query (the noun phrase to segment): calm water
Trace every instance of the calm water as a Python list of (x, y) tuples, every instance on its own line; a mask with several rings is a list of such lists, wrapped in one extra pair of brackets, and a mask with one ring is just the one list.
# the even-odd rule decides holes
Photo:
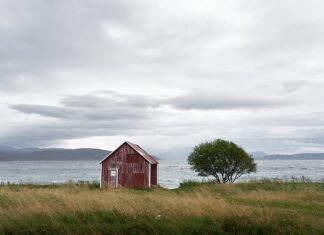
[[(71, 180), (75, 181), (80, 180), (98, 181), (100, 176), (100, 167), (97, 161), (40, 161), (34, 162), (30, 161), (4, 162), (0, 162), (0, 181), (7, 182), (29, 182), (45, 184), (46, 183), (59, 183)], [(252, 179), (276, 178), (286, 180), (296, 177), (300, 178), (303, 176), (312, 180), (324, 182), (324, 161), (318, 160), (299, 161), (275, 160), (256, 161), (258, 169), (256, 173), (241, 178), (240, 180), (244, 181)], [(185, 161), (181, 162), (167, 161), (160, 161), (158, 168), (158, 182), (161, 186), (171, 188), (178, 187), (180, 183), (186, 180), (198, 180), (203, 178), (197, 176), (197, 174), (191, 170), (189, 165)]]

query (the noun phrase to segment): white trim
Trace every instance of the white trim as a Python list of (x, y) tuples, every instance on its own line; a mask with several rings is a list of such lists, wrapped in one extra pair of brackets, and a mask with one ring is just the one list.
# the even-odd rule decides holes
[(151, 186), (151, 164), (149, 164), (149, 175), (148, 173), (149, 177), (148, 181), (149, 183), (149, 189)]

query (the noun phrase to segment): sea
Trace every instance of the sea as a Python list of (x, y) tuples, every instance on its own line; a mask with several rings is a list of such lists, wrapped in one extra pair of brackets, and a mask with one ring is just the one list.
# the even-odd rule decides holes
[[(40, 184), (59, 183), (83, 181), (99, 181), (100, 177), (100, 166), (97, 161), (0, 161), (0, 182), (5, 183), (33, 183)], [(269, 179), (286, 181), (299, 180), (303, 180), (317, 182), (324, 182), (324, 160), (256, 160), (257, 168), (257, 172), (252, 174), (243, 176), (239, 178), (238, 182)], [(197, 181), (208, 180), (208, 178), (198, 176), (185, 161), (165, 161), (161, 160), (158, 166), (158, 184), (163, 187), (168, 188), (177, 188), (183, 181), (193, 180)]]

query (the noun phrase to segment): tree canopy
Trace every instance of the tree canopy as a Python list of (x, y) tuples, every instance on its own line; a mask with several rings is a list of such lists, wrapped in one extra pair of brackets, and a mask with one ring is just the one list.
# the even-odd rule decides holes
[(252, 172), (256, 172), (256, 165), (252, 156), (247, 153), (244, 149), (232, 142), (220, 139), (215, 140), (210, 142), (202, 143), (195, 147), (191, 153), (188, 158), (188, 163), (192, 165), (192, 169), (196, 171), (201, 176), (213, 176), (218, 183), (222, 183), (233, 182), (243, 175), (248, 174)]

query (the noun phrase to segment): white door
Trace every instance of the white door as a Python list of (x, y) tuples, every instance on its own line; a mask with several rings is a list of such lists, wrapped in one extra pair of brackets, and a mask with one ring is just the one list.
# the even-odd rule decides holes
[(110, 186), (112, 187), (116, 187), (117, 189), (118, 185), (118, 169), (110, 169), (109, 173), (110, 175)]

